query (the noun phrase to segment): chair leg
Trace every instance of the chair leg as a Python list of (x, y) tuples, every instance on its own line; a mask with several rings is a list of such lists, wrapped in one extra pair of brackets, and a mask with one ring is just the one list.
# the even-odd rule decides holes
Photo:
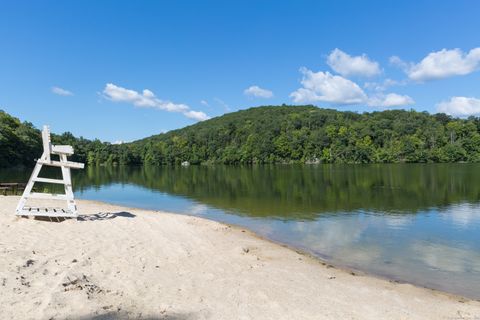
[[(70, 211), (75, 215), (77, 215), (77, 211), (76, 204), (74, 198), (72, 185), (71, 178), (71, 173), (70, 168), (61, 166), (64, 183), (65, 194), (67, 197), (67, 206)], [(63, 162), (67, 162), (67, 156), (63, 154), (61, 155), (60, 156), (60, 161)]]
[(24, 190), (23, 191), (22, 196), (16, 208), (16, 213), (17, 215), (21, 214), (27, 200), (27, 198), (30, 194), (33, 188), (35, 181), (35, 180), (38, 176), (41, 170), (42, 166), (42, 164), (37, 162), (32, 173), (28, 182)]

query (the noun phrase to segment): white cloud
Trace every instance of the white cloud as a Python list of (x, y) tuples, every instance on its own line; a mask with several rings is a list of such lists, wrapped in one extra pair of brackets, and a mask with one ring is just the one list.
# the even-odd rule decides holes
[(204, 112), (191, 110), (189, 106), (184, 104), (178, 104), (168, 101), (164, 101), (157, 98), (152, 91), (146, 89), (141, 93), (137, 92), (137, 91), (117, 86), (111, 83), (107, 83), (103, 91), (104, 97), (115, 102), (124, 102), (133, 104), (134, 106), (141, 107), (154, 108), (171, 112), (178, 112), (189, 118), (200, 121), (210, 119)]
[(250, 96), (262, 98), (269, 98), (273, 97), (273, 92), (269, 90), (261, 88), (260, 87), (255, 85), (256, 86), (251, 86), (248, 88), (244, 90), (244, 94), (248, 96)]
[(71, 96), (74, 94), (71, 91), (55, 86), (51, 88), (51, 92), (57, 95), (64, 96)]
[(452, 50), (443, 49), (439, 51), (430, 53), (417, 64), (411, 63), (410, 64), (403, 62), (399, 57), (391, 57), (390, 61), (403, 69), (411, 80), (420, 81), (424, 81), (445, 78), (453, 76), (470, 74), (480, 68), (480, 48), (475, 48), (466, 53), (459, 49), (450, 49)]
[(396, 86), (405, 85), (405, 81), (398, 81), (388, 78), (381, 82), (368, 82), (364, 83), (363, 87), (367, 89), (378, 91), (384, 91), (390, 87), (392, 86)]
[(200, 103), (205, 106), (209, 107), (210, 106), (209, 103), (205, 100), (201, 100)]
[(196, 120), (201, 121), (209, 119), (209, 118), (205, 113), (200, 111), (195, 111), (191, 110), (189, 111), (183, 112), (184, 115), (189, 118)]
[(390, 94), (374, 96), (370, 98), (367, 104), (370, 106), (379, 107), (397, 107), (402, 106), (413, 105), (415, 102), (412, 98), (407, 95), (401, 95), (394, 93), (388, 93)]
[(328, 72), (314, 72), (305, 68), (301, 68), (300, 71), (303, 75), (301, 82), (303, 87), (290, 94), (290, 96), (294, 102), (299, 103), (313, 102), (320, 101), (346, 105), (349, 104), (359, 104), (367, 102), (367, 96), (363, 90), (355, 83), (347, 79), (337, 75), (333, 75)]
[(327, 58), (327, 64), (335, 71), (343, 76), (347, 77), (352, 76), (364, 76), (369, 77), (377, 75), (381, 73), (380, 65), (376, 62), (371, 60), (364, 54), (360, 56), (351, 56), (337, 48), (330, 53), (330, 54)]
[[(373, 96), (369, 97), (356, 83), (352, 81), (337, 75), (333, 75), (328, 72), (314, 72), (305, 68), (300, 69), (303, 75), (301, 82), (303, 86), (289, 95), (295, 103), (309, 103), (321, 101), (340, 105), (359, 104), (363, 104), (374, 107), (394, 107), (412, 105), (415, 103), (413, 99), (407, 95), (402, 95), (394, 93), (384, 94), (380, 92)], [(388, 86), (400, 84), (392, 79), (387, 79), (382, 83), (368, 83), (364, 86), (373, 88), (383, 92)]]
[(406, 62), (404, 61), (399, 57), (397, 56), (391, 56), (389, 59), (390, 64), (394, 66), (396, 66), (405, 71), (411, 66)]
[(472, 115), (480, 115), (480, 99), (475, 98), (471, 97), (461, 97), (455, 96), (457, 97), (453, 97), (448, 101), (444, 101), (438, 104), (437, 105), (437, 111), (448, 114), (454, 116), (462, 117), (466, 117)]

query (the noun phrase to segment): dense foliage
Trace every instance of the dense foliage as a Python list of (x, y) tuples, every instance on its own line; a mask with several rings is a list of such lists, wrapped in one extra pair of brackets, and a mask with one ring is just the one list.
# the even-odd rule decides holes
[(5, 167), (22, 165), (26, 165), (30, 166), (34, 156), (38, 157), (42, 150), (40, 133), (31, 123), (27, 122), (22, 123), (17, 119), (0, 110), (0, 167)]
[[(13, 117), (0, 109), (0, 167), (27, 166), (33, 166), (34, 160), (40, 156), (42, 152), (41, 132), (28, 122), (22, 122), (18, 119)], [(52, 141), (56, 144), (69, 144), (73, 146), (76, 153), (72, 156), (72, 160), (86, 162), (88, 155), (102, 155), (106, 153), (106, 160), (109, 154), (112, 150), (110, 143), (103, 143), (98, 140), (89, 140), (82, 138), (77, 138), (68, 132), (61, 135), (52, 134)], [(95, 161), (91, 161), (90, 164), (95, 163)]]
[[(343, 112), (309, 106), (281, 106), (258, 107), (227, 114), (183, 128), (130, 143), (118, 145), (75, 137), (69, 133), (52, 136), (53, 143), (73, 145), (76, 153), (74, 160), (95, 164), (149, 164), (153, 165), (178, 164), (188, 160), (191, 164), (210, 163), (234, 164), (239, 163), (305, 163), (318, 162), (331, 163), (458, 162), (480, 162), (480, 118), (457, 119), (443, 114), (431, 115), (425, 112), (391, 110), (368, 113)], [(0, 110), (0, 166), (9, 166), (17, 164), (29, 164), (41, 152), (40, 133), (28, 122), (23, 123)]]
[(332, 163), (411, 162), (454, 162), (463, 161), (476, 162), (480, 161), (480, 118), (454, 119), (444, 114), (431, 115), (425, 112), (394, 110), (359, 114), (318, 108), (313, 106), (266, 106), (235, 112), (191, 126), (135, 142), (135, 148), (139, 151), (144, 162), (154, 164), (178, 163), (186, 160), (192, 163), (215, 162), (228, 164), (237, 163), (319, 162)]

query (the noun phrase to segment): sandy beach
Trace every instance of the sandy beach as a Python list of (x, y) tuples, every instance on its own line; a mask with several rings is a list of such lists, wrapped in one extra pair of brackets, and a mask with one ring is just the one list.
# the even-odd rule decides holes
[(303, 254), (257, 237), (246, 230), (195, 217), (122, 207), (91, 201), (77, 201), (82, 219), (53, 222), (15, 217), (14, 210), (19, 197), (0, 197), (0, 319), (480, 319), (480, 302), (406, 284), (401, 284), (336, 268)]

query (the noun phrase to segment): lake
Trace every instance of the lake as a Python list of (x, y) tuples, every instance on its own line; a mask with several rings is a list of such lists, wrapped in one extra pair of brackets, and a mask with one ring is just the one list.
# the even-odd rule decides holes
[[(269, 239), (301, 249), (333, 264), (351, 268), (387, 278), (480, 299), (480, 164), (375, 164), (371, 165), (303, 165), (151, 167), (91, 167), (73, 172), (74, 189), (77, 198), (104, 201), (121, 205), (189, 214), (245, 227)], [(31, 171), (9, 170), (2, 169), (0, 173), (0, 181), (27, 181)], [(55, 177), (55, 173), (47, 171), (46, 176)]]

